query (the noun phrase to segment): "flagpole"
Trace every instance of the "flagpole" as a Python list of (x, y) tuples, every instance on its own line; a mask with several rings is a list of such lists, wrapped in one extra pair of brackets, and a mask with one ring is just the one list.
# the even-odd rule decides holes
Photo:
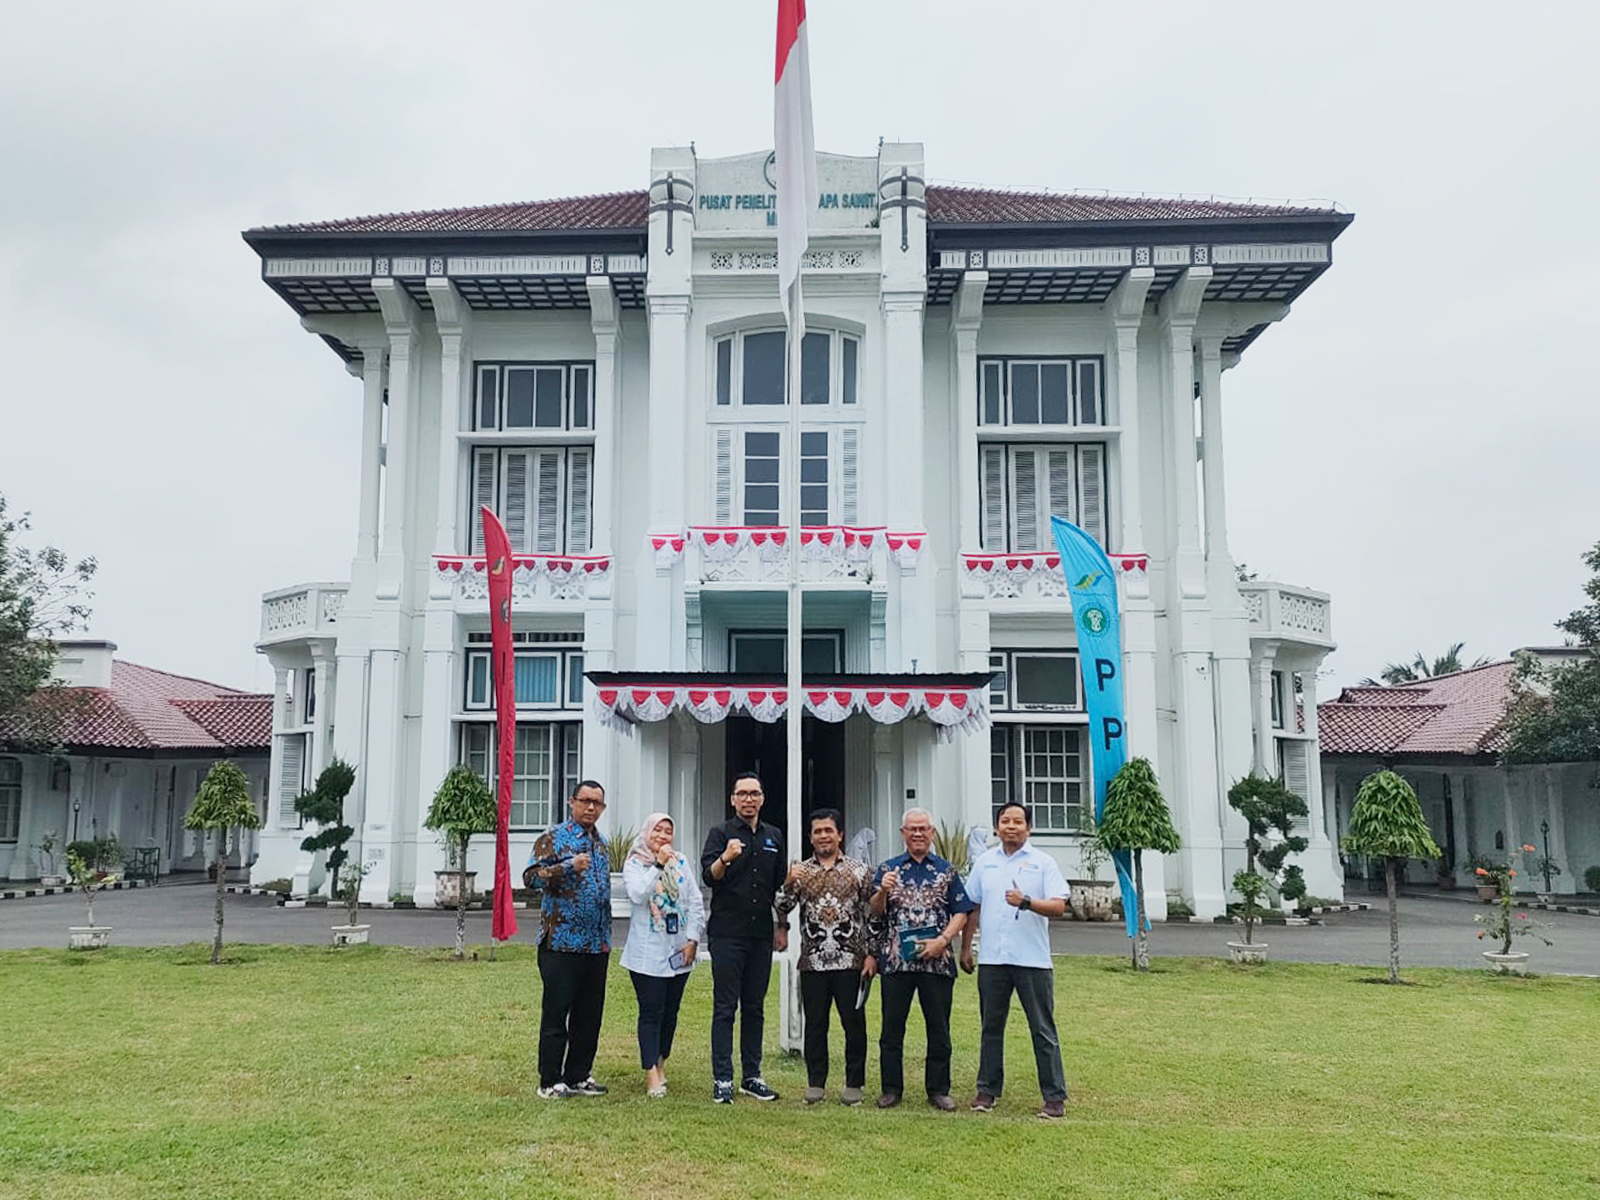
[(801, 858), (803, 810), (802, 696), (803, 676), (803, 596), (800, 576), (801, 486), (801, 352), (804, 333), (804, 318), (801, 282), (797, 276), (792, 288), (788, 316), (787, 356), (790, 451), (788, 461), (790, 483), (788, 489), (788, 575), (786, 653), (788, 704), (787, 715), (787, 855), (791, 863)]

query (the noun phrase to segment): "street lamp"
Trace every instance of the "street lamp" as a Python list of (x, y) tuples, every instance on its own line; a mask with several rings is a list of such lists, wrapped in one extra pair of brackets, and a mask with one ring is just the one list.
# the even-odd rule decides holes
[(1551, 878), (1551, 869), (1552, 861), (1550, 857), (1548, 840), (1550, 827), (1547, 819), (1542, 819), (1540, 823), (1543, 850), (1540, 865), (1545, 885), (1544, 890), (1547, 895), (1552, 891)]

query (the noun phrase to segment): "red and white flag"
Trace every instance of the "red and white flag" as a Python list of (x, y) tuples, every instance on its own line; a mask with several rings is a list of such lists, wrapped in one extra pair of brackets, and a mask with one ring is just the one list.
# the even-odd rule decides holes
[(813, 129), (805, 0), (777, 0), (775, 138), (779, 291), (788, 312), (793, 336), (798, 338), (803, 330), (803, 316), (798, 294), (801, 259), (808, 245), (808, 222), (818, 203), (818, 186)]

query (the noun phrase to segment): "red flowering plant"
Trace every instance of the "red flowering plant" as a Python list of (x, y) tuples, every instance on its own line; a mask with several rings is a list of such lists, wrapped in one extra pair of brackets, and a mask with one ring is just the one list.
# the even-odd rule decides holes
[(1499, 943), (1498, 954), (1511, 954), (1514, 937), (1533, 936), (1548, 946), (1554, 944), (1537, 931), (1539, 927), (1548, 927), (1548, 923), (1532, 921), (1526, 912), (1513, 912), (1514, 902), (1513, 881), (1517, 873), (1514, 869), (1507, 868), (1502, 871), (1492, 871), (1479, 867), (1475, 872), (1478, 876), (1496, 880), (1499, 889), (1498, 897), (1488, 913), (1475, 914), (1474, 919), (1480, 926), (1476, 936), (1481, 940), (1488, 938)]

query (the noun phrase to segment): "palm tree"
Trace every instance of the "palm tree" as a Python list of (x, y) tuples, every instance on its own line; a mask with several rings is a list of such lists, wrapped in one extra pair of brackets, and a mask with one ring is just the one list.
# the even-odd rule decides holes
[(1460, 655), (1465, 642), (1458, 642), (1451, 645), (1444, 654), (1436, 657), (1430, 662), (1422, 652), (1418, 651), (1410, 664), (1387, 663), (1378, 680), (1369, 677), (1361, 681), (1361, 686), (1390, 686), (1414, 682), (1429, 678), (1450, 674), (1487, 665), (1489, 659), (1481, 656), (1472, 662), (1469, 667), (1463, 667)]

